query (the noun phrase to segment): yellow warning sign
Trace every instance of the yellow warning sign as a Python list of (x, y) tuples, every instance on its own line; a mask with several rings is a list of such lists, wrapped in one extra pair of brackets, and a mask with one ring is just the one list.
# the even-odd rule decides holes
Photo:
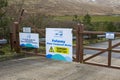
[(69, 48), (63, 47), (54, 47), (55, 52), (58, 53), (65, 54), (69, 54)]
[(54, 52), (54, 50), (52, 46), (51, 46), (49, 50), (49, 52)]

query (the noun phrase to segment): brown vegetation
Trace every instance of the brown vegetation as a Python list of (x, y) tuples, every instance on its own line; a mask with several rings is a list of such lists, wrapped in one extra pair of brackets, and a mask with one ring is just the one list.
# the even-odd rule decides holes
[(50, 15), (76, 15), (74, 14), (82, 15), (88, 13), (94, 15), (105, 15), (116, 14), (120, 14), (120, 10), (119, 7), (120, 1), (118, 0), (96, 0), (95, 2), (91, 0), (8, 0), (10, 1), (10, 5), (12, 4), (24, 2), (24, 5), (23, 6), (26, 10), (26, 12), (31, 13), (38, 13), (38, 12)]

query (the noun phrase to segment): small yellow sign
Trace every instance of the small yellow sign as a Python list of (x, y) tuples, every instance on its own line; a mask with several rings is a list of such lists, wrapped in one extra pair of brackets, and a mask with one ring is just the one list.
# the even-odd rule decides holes
[(54, 47), (55, 52), (58, 53), (65, 54), (69, 54), (69, 48), (63, 47)]
[(54, 50), (52, 46), (51, 46), (49, 50), (49, 52), (54, 52)]

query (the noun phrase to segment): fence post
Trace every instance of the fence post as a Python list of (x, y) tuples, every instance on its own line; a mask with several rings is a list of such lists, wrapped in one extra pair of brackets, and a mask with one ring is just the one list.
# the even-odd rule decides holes
[(80, 45), (79, 43), (80, 48), (79, 46), (80, 50), (79, 48), (80, 59), (80, 63), (83, 63), (83, 55), (84, 57), (83, 52), (83, 36), (84, 28), (83, 24), (80, 24), (79, 26), (80, 28), (79, 35), (80, 33), (79, 37)]
[(76, 31), (76, 62), (79, 62), (80, 61), (79, 57), (80, 58), (79, 52), (80, 46), (79, 47), (80, 42), (79, 35), (80, 28), (79, 25), (81, 24), (77, 24)]
[(19, 30), (20, 32), (19, 23), (18, 22), (14, 22), (15, 28), (15, 39), (16, 37), (15, 44), (15, 51), (18, 53), (20, 53), (20, 49), (19, 40)]
[(15, 25), (14, 22), (12, 27), (10, 27), (10, 41), (11, 51), (15, 50), (16, 48), (16, 26), (15, 28), (16, 24)]
[(12, 52), (14, 48), (14, 44), (13, 46), (14, 42), (13, 37), (13, 33), (10, 33), (10, 44), (11, 50)]
[(83, 34), (84, 28), (82, 24), (78, 24), (76, 30), (76, 61), (79, 62), (79, 60), (81, 64), (83, 61)]
[(108, 43), (108, 65), (110, 68), (111, 64), (111, 56), (112, 44), (112, 40), (109, 40)]

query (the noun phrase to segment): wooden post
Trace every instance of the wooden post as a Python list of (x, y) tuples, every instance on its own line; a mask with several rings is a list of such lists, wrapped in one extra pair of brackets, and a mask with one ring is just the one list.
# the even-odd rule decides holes
[(24, 9), (23, 8), (20, 14), (20, 18), (19, 16), (18, 22), (21, 23), (23, 14), (24, 13)]
[(11, 51), (13, 51), (14, 47), (14, 42), (13, 37), (13, 33), (10, 33), (10, 43)]
[(83, 52), (83, 34), (84, 28), (82, 24), (79, 25), (80, 28), (79, 35), (80, 33), (79, 37), (80, 45), (79, 43), (80, 48), (79, 46), (80, 50), (79, 48), (80, 59), (80, 63), (83, 63), (83, 55), (84, 57)]
[(76, 30), (76, 61), (79, 62), (79, 60), (81, 64), (83, 61), (83, 33), (84, 29), (83, 25), (79, 24), (78, 23)]
[(14, 22), (15, 28), (16, 37), (15, 46), (16, 47), (15, 50), (17, 53), (20, 53), (20, 49), (19, 42), (19, 30), (20, 32), (19, 23), (18, 22)]
[(18, 54), (20, 52), (19, 39), (19, 33), (20, 29), (19, 28), (19, 24), (21, 23), (23, 12), (24, 14), (24, 9), (22, 9), (20, 16), (18, 20), (19, 21), (12, 23), (15, 24), (11, 27), (13, 28), (10, 28), (10, 40), (11, 50), (13, 50), (14, 49)]
[(80, 28), (79, 25), (81, 24), (78, 24), (76, 28), (76, 62), (79, 62), (80, 61), (79, 57), (80, 58), (79, 52), (80, 46), (79, 47), (80, 42), (79, 35)]
[(112, 44), (112, 40), (109, 40), (108, 43), (108, 65), (110, 68), (111, 64), (111, 56)]

